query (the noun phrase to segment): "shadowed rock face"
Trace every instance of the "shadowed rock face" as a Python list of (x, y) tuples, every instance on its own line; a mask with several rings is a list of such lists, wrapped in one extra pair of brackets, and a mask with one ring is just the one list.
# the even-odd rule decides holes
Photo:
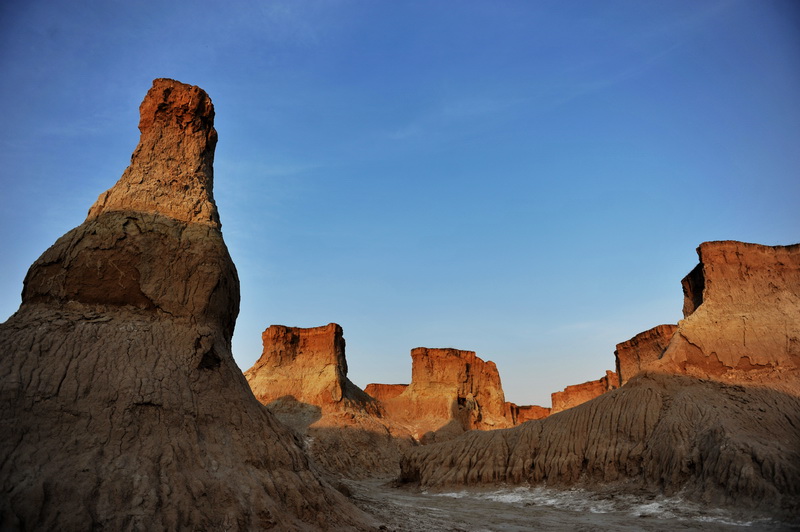
[(74, 530), (251, 529), (366, 528), (365, 517), (314, 472), (295, 437), (255, 400), (231, 355), (230, 343), (239, 303), (239, 280), (221, 235), (219, 220), (211, 193), (213, 152), (216, 139), (211, 101), (201, 89), (170, 80), (156, 80), (141, 106), (141, 139), (129, 166), (117, 184), (99, 197), (83, 224), (64, 235), (34, 263), (26, 276), (21, 309), (0, 327), (0, 487), (0, 520), (5, 528)]
[(771, 247), (735, 242), (711, 242), (699, 246), (700, 264), (690, 275), (690, 288), (686, 291), (688, 316), (680, 322), (661, 358), (620, 388), (571, 409), (507, 430), (487, 433), (473, 432), (454, 440), (411, 450), (401, 463), (402, 479), (429, 487), (452, 484), (508, 482), (517, 483), (546, 481), (549, 485), (613, 486), (613, 490), (640, 489), (677, 494), (703, 501), (736, 504), (795, 515), (800, 514), (800, 380), (798, 369), (798, 335), (800, 304), (800, 245)]

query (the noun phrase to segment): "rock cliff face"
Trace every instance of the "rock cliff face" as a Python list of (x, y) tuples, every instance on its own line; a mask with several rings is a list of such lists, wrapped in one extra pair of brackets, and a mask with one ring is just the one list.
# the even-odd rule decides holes
[(674, 334), (677, 329), (677, 325), (660, 325), (635, 336), (627, 341), (617, 344), (615, 353), (617, 373), (620, 385), (624, 384), (633, 377), (661, 358)]
[(473, 432), (454, 440), (412, 450), (402, 461), (402, 480), (428, 486), (469, 483), (546, 481), (550, 485), (581, 485), (673, 493), (709, 502), (734, 504), (800, 515), (800, 376), (798, 369), (798, 332), (800, 312), (800, 245), (771, 247), (735, 242), (711, 242), (699, 246), (700, 264), (684, 281), (687, 317), (680, 322), (661, 358), (620, 387), (574, 408), (505, 431)]
[(387, 421), (380, 403), (360, 389), (347, 378), (347, 366), (343, 330), (338, 324), (332, 323), (322, 327), (304, 328), (271, 325), (262, 334), (263, 352), (258, 361), (244, 374), (257, 399), (269, 408), (282, 422), (291, 427), (306, 439), (309, 451), (316, 462), (330, 471), (345, 477), (354, 478), (397, 474), (401, 449), (412, 443), (407, 433)]
[(783, 389), (785, 380), (800, 367), (800, 244), (774, 247), (730, 241), (703, 243), (698, 249), (700, 264), (683, 280), (685, 319), (678, 324), (678, 329), (657, 365), (658, 370), (742, 384), (758, 384)]
[(341, 410), (346, 407), (377, 410), (376, 402), (347, 378), (347, 364), (345, 354), (345, 342), (342, 329), (338, 324), (332, 323), (326, 326), (310, 328), (289, 327), (278, 325), (269, 326), (262, 335), (263, 351), (258, 361), (245, 372), (245, 376), (257, 399), (267, 405), (280, 399), (291, 400), (320, 407), (323, 412)]
[(611, 371), (607, 371), (605, 376), (597, 380), (587, 382), (580, 384), (567, 386), (563, 391), (551, 393), (552, 408), (549, 413), (553, 414), (573, 407), (586, 402), (618, 387), (618, 381), (617, 374)]
[(127, 170), (115, 186), (100, 196), (83, 224), (64, 235), (33, 264), (26, 277), (20, 310), (0, 327), (0, 487), (0, 520), (5, 528), (51, 530), (267, 529), (366, 528), (366, 518), (313, 471), (296, 438), (256, 401), (231, 356), (230, 343), (239, 303), (239, 281), (221, 234), (218, 214), (212, 196), (215, 135), (211, 100), (201, 89), (161, 78), (155, 81), (141, 106), (141, 139)]
[(389, 416), (408, 425), (419, 440), (425, 434), (441, 431), (439, 437), (474, 429), (484, 430), (511, 426), (514, 422), (507, 415), (506, 405), (498, 371), (493, 361), (485, 362), (473, 352), (451, 349), (416, 348), (412, 350), (412, 382), (402, 393), (383, 402)]

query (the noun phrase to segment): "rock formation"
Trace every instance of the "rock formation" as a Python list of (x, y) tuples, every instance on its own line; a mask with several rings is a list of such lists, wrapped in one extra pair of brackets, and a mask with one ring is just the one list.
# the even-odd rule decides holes
[(683, 281), (685, 319), (680, 322), (674, 336), (656, 366), (659, 371), (679, 373), (731, 383), (763, 385), (795, 392), (791, 381), (800, 365), (800, 244), (788, 246), (765, 246), (732, 241), (702, 243), (697, 250), (701, 262)]
[(427, 442), (438, 432), (438, 438), (460, 433), (466, 430), (478, 429), (483, 430), (513, 426), (513, 421), (508, 415), (498, 370), (492, 361), (485, 362), (473, 352), (454, 349), (432, 349), (421, 347), (412, 350), (412, 382), (400, 395), (382, 401), (388, 416), (409, 426), (418, 440), (428, 433)]
[(606, 371), (606, 375), (598, 380), (590, 381), (580, 384), (567, 386), (563, 391), (551, 393), (552, 407), (550, 413), (553, 414), (573, 407), (588, 401), (618, 387), (618, 381), (617, 374), (611, 371)]
[(551, 408), (543, 407), (536, 405), (526, 405), (520, 406), (510, 402), (506, 404), (506, 417), (512, 420), (513, 425), (521, 424), (531, 420), (543, 419), (551, 414)]
[(326, 326), (310, 328), (289, 327), (278, 325), (269, 326), (262, 334), (263, 350), (261, 357), (244, 374), (256, 398), (265, 405), (280, 400), (296, 401), (320, 407), (324, 413), (349, 408), (377, 410), (377, 403), (347, 378), (347, 364), (345, 356), (345, 342), (342, 329), (338, 324), (331, 323)]
[(611, 486), (616, 492), (626, 489), (673, 493), (707, 502), (735, 504), (798, 517), (800, 511), (800, 355), (798, 348), (800, 320), (800, 245), (771, 247), (735, 242), (709, 242), (699, 246), (700, 265), (684, 280), (686, 318), (680, 322), (661, 358), (619, 388), (569, 410), (504, 431), (473, 432), (451, 441), (413, 449), (402, 461), (402, 480), (427, 486), (501, 482), (520, 483), (545, 481), (549, 485)]
[(310, 528), (365, 529), (366, 517), (314, 472), (295, 437), (255, 400), (231, 355), (231, 338), (239, 304), (239, 280), (222, 237), (217, 210), (212, 197), (215, 134), (211, 101), (201, 89), (165, 79), (156, 80), (141, 105), (140, 141), (122, 178), (93, 205), (85, 222), (62, 237), (32, 265), (25, 280), (20, 310), (0, 327), (0, 485), (0, 520), (3, 529), (71, 530), (258, 529), (305, 530)]
[(660, 325), (638, 334), (631, 339), (616, 345), (615, 353), (617, 373), (620, 386), (624, 384), (633, 377), (661, 358), (677, 328), (677, 325)]
[(365, 393), (366, 393), (377, 400), (383, 402), (394, 398), (403, 393), (407, 389), (408, 385), (406, 384), (389, 384), (369, 383), (364, 389)]
[(330, 471), (345, 477), (388, 476), (398, 473), (401, 450), (412, 444), (408, 432), (386, 420), (380, 402), (360, 389), (347, 378), (347, 366), (343, 330), (338, 324), (332, 323), (321, 327), (303, 328), (272, 325), (262, 333), (263, 347), (262, 357), (244, 374), (257, 399), (266, 406), (284, 423), (306, 438), (308, 449), (315, 461)]

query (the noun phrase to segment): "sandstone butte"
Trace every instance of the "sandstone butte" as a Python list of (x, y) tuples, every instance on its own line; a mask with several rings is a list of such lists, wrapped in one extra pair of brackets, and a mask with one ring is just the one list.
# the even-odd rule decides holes
[(399, 461), (403, 448), (412, 444), (407, 430), (389, 422), (379, 401), (368, 395), (348, 379), (343, 330), (338, 324), (332, 323), (322, 327), (305, 328), (271, 325), (262, 334), (263, 349), (261, 357), (244, 374), (256, 398), (284, 423), (306, 438), (308, 450), (315, 461), (327, 470), (349, 478), (396, 475), (399, 471)]
[[(345, 477), (356, 478), (398, 474), (401, 453), (414, 444), (446, 440), (470, 430), (490, 430), (510, 427), (530, 420), (546, 418), (552, 409), (533, 405), (520, 406), (505, 401), (499, 373), (495, 364), (481, 359), (475, 352), (448, 348), (417, 348), (412, 350), (412, 380), (410, 384), (369, 384), (363, 391), (348, 379), (343, 330), (338, 324), (332, 323), (321, 327), (305, 328), (271, 325), (262, 334), (263, 351), (256, 363), (244, 373), (256, 398), (281, 420), (307, 438), (309, 451), (316, 461), (327, 469)], [(572, 386), (553, 394), (553, 413), (573, 407), (617, 387), (616, 373), (610, 371), (600, 380)]]
[(141, 139), (122, 178), (91, 207), (86, 221), (60, 238), (32, 265), (25, 279), (20, 309), (0, 327), (0, 484), (0, 519), (3, 529), (44, 530), (106, 530), (369, 529), (368, 518), (320, 476), (301, 448), (295, 435), (278, 422), (254, 397), (231, 355), (231, 339), (239, 304), (239, 279), (222, 237), (218, 213), (212, 195), (215, 140), (213, 103), (203, 90), (168, 79), (156, 79), (141, 105)]
[(510, 404), (506, 403), (498, 370), (494, 362), (482, 360), (475, 352), (448, 348), (430, 348), (420, 347), (412, 350), (412, 382), (399, 394), (383, 402), (389, 415), (410, 427), (416, 439), (425, 443), (450, 437), (471, 430), (487, 430), (511, 427), (514, 423)]
[(450, 441), (412, 449), (403, 457), (401, 481), (429, 488), (469, 484), (546, 482), (548, 486), (581, 486), (618, 493), (627, 490), (672, 494), (707, 503), (738, 505), (796, 519), (800, 512), (800, 292), (800, 244), (774, 247), (730, 241), (704, 243), (698, 248), (699, 264), (683, 281), (685, 317), (674, 328), (650, 331), (618, 346), (617, 354), (623, 385), (577, 407), (503, 431), (471, 432)]
[(303, 328), (272, 325), (262, 333), (263, 349), (261, 357), (245, 374), (256, 398), (265, 405), (282, 421), (309, 439), (309, 451), (316, 461), (330, 470), (347, 477), (361, 477), (398, 474), (401, 453), (414, 444), (446, 439), (473, 429), (486, 430), (513, 426), (517, 419), (546, 415), (544, 409), (517, 406), (505, 402), (499, 374), (494, 362), (485, 362), (472, 351), (420, 348), (412, 349), (412, 380), (410, 384), (371, 384), (366, 387), (373, 394), (365, 393), (348, 379), (343, 332), (339, 325), (332, 323), (323, 327)]

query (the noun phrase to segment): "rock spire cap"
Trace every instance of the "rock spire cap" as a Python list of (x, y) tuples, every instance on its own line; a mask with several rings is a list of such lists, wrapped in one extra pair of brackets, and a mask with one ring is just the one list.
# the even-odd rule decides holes
[(89, 211), (88, 219), (93, 219), (105, 212), (120, 211), (132, 211), (158, 214), (189, 223), (199, 223), (216, 227), (221, 226), (213, 195), (213, 163), (217, 134), (213, 126), (214, 110), (210, 97), (201, 88), (165, 78), (155, 80), (140, 106), (140, 141), (131, 158), (131, 163), (117, 183), (109, 190), (101, 194)]

